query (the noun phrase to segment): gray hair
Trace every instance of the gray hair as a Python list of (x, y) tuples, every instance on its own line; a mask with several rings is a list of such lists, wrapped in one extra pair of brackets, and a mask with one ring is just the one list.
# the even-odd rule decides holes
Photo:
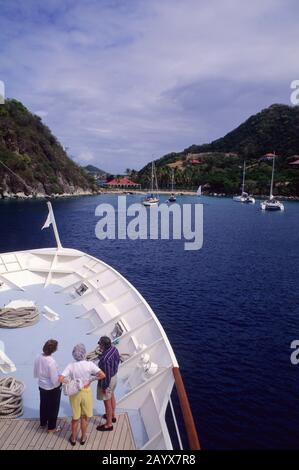
[(72, 353), (73, 358), (77, 361), (81, 361), (85, 359), (86, 355), (86, 349), (84, 344), (80, 343), (75, 346), (74, 347)]

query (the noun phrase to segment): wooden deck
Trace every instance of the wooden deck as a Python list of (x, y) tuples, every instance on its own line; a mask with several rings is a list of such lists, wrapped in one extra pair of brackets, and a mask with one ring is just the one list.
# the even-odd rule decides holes
[(87, 440), (84, 445), (80, 445), (79, 438), (77, 444), (73, 447), (68, 441), (70, 434), (70, 418), (64, 418), (58, 419), (58, 423), (61, 427), (61, 431), (56, 433), (49, 434), (45, 429), (41, 429), (39, 425), (39, 420), (35, 419), (0, 419), (0, 450), (128, 450), (135, 449), (135, 445), (127, 414), (123, 413), (118, 415), (113, 431), (107, 432), (96, 431), (96, 426), (106, 422), (99, 417), (90, 418), (87, 435)]

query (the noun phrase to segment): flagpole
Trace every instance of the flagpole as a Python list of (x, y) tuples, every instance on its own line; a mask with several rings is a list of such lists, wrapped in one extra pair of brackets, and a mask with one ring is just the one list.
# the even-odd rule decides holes
[(55, 218), (52, 207), (51, 202), (47, 202), (48, 207), (51, 218), (51, 220), (55, 237), (57, 245), (58, 248), (62, 248), (62, 247), (58, 231)]

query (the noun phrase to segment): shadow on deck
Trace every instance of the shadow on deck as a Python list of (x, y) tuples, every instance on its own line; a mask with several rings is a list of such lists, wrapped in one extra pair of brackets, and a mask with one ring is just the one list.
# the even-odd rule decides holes
[(114, 425), (113, 431), (107, 432), (96, 431), (96, 426), (100, 423), (106, 422), (99, 417), (94, 417), (89, 420), (86, 445), (80, 445), (79, 438), (77, 443), (74, 447), (69, 443), (71, 418), (59, 418), (57, 424), (61, 426), (61, 431), (53, 434), (48, 434), (46, 430), (40, 428), (38, 419), (0, 419), (0, 450), (128, 450), (135, 449), (135, 445), (128, 417), (126, 413), (122, 413), (117, 416), (117, 421)]

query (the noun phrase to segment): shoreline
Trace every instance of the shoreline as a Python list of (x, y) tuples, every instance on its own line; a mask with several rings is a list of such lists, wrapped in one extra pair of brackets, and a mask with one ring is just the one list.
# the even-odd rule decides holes
[(0, 201), (11, 200), (35, 200), (56, 199), (74, 197), (91, 196), (101, 194), (100, 192), (94, 193), (96, 192), (88, 191), (79, 191), (72, 193), (55, 194), (47, 195), (49, 194), (39, 193), (26, 195), (26, 194), (21, 192), (17, 193), (7, 193), (7, 192), (0, 195)]
[[(227, 198), (231, 198), (231, 199), (235, 196), (240, 194), (208, 193), (204, 193), (203, 192), (201, 196), (197, 196), (196, 191), (188, 190), (184, 190), (180, 191), (174, 191), (173, 193), (177, 196), (189, 196), (204, 197)], [(107, 190), (103, 189), (99, 194), (113, 194), (132, 195), (137, 194), (141, 195), (145, 195), (149, 193), (149, 191), (135, 190), (130, 190), (114, 189), (116, 190), (111, 189)], [(278, 195), (274, 197), (279, 200), (292, 201), (299, 201), (299, 196), (286, 196)], [(167, 195), (171, 195), (173, 191), (167, 190), (160, 190), (158, 191), (153, 191), (152, 194)], [(252, 195), (257, 199), (261, 200), (268, 199), (270, 195)]]
[[(86, 191), (78, 191), (73, 193), (53, 194), (49, 195), (41, 193), (38, 193), (34, 195), (27, 195), (24, 193), (5, 193), (0, 196), (0, 201), (15, 200), (37, 200), (58, 199), (87, 196), (98, 196), (107, 194), (124, 195), (144, 195), (148, 194), (148, 191), (136, 190), (110, 189), (101, 188), (98, 192)], [(178, 196), (210, 197), (223, 198), (233, 198), (235, 195), (220, 193), (204, 193), (200, 196), (197, 196), (196, 191), (188, 190), (184, 190), (180, 191), (175, 191), (174, 194)], [(277, 195), (275, 198), (282, 201), (290, 201), (299, 202), (299, 196), (285, 196)], [(158, 191), (153, 191), (153, 194), (168, 195), (172, 194), (172, 191), (166, 190), (160, 190)], [(257, 199), (261, 200), (269, 198), (269, 195), (252, 195)]]

